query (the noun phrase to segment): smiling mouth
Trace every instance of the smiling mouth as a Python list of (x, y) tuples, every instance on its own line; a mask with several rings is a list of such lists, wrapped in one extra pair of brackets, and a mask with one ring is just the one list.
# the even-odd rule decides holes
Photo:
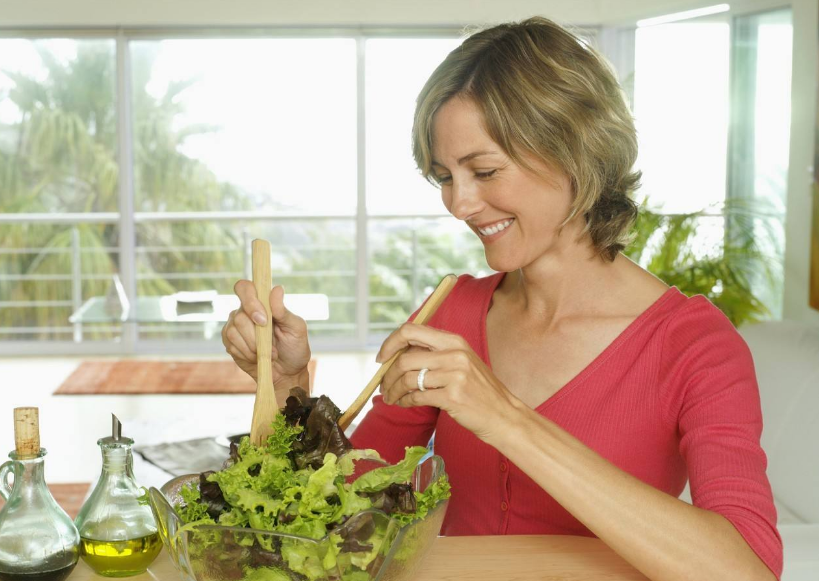
[(512, 218), (485, 228), (475, 227), (481, 236), (491, 236), (500, 232), (504, 230), (510, 226), (514, 222), (514, 218)]

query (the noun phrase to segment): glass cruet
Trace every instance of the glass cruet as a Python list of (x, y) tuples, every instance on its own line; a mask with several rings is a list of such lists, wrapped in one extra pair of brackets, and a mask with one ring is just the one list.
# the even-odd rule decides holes
[(98, 440), (102, 455), (102, 472), (94, 490), (81, 509), (75, 521), (80, 535), (80, 556), (97, 574), (110, 577), (124, 577), (144, 573), (159, 553), (162, 547), (155, 520), (143, 490), (136, 483), (133, 472), (132, 448), (134, 441), (121, 435), (121, 422), (112, 414), (112, 435)]
[[(6, 502), (0, 513), (0, 581), (61, 581), (67, 578), (77, 563), (79, 556), (79, 534), (71, 519), (56, 502), (47, 487), (44, 478), (44, 459), (47, 453), (45, 449), (40, 447), (38, 408), (29, 408), (14, 409), (15, 450), (9, 454), (11, 460), (0, 466), (0, 494)], [(9, 478), (13, 475), (13, 485), (9, 485)]]

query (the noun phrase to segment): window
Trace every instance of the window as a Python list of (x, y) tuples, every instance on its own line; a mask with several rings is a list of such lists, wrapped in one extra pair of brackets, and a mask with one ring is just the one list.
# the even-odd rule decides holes
[(481, 244), (467, 227), (447, 214), (437, 188), (420, 178), (412, 157), (411, 133), (416, 97), (437, 65), (461, 42), (458, 38), (441, 39), (370, 39), (366, 44), (366, 162), (369, 263), (369, 290), (368, 333), (370, 342), (376, 343), (404, 320), (434, 288), (444, 275), (451, 272), (488, 273)]
[[(412, 160), (410, 131), (416, 95), (437, 64), (459, 44), (458, 31), (431, 31), (424, 37), (377, 32), (269, 31), (265, 34), (238, 31), (230, 38), (193, 34), (125, 32), (70, 38), (0, 38), (0, 348), (7, 352), (97, 352), (220, 351), (221, 321), (156, 317), (157, 303), (179, 291), (212, 291), (229, 296), (235, 279), (250, 277), (250, 242), (259, 236), (273, 243), (273, 277), (291, 293), (326, 293), (330, 318), (310, 323), (316, 349), (355, 348), (376, 344), (411, 312), (446, 272), (489, 274), (479, 241), (444, 209), (437, 189), (420, 178)], [(770, 210), (748, 224), (716, 216), (704, 218), (695, 235), (704, 249), (723, 240), (748, 240), (760, 246), (764, 234), (773, 233), (764, 252), (780, 257), (787, 171), (790, 77), (791, 14), (788, 9), (751, 15), (724, 15), (637, 29), (634, 97), (645, 194), (650, 205), (670, 214), (706, 210), (727, 200), (763, 204)], [(782, 292), (766, 277), (748, 274), (774, 315)]]
[(766, 12), (734, 15), (720, 14), (692, 20), (637, 28), (635, 40), (634, 110), (640, 147), (639, 168), (644, 172), (640, 194), (649, 208), (671, 215), (702, 213), (691, 236), (691, 250), (696, 257), (721, 254), (720, 267), (728, 267), (748, 280), (749, 288), (771, 317), (781, 317), (782, 297), (785, 205), (789, 149), (792, 25), (790, 8)]
[(250, 277), (250, 242), (259, 236), (273, 243), (273, 278), (291, 293), (323, 293), (329, 301), (329, 318), (309, 324), (315, 348), (354, 348), (377, 342), (406, 317), (446, 272), (487, 271), (480, 245), (463, 225), (446, 214), (438, 190), (419, 177), (411, 157), (410, 134), (415, 96), (434, 67), (460, 42), (455, 31), (450, 37), (304, 36), (211, 38), (133, 37), (126, 32), (123, 39), (0, 39), (0, 168), (6, 168), (0, 196), (0, 319), (0, 342), (8, 348), (35, 350), (138, 352), (220, 350), (220, 321), (166, 320), (163, 299), (182, 291), (211, 291), (231, 295), (235, 279)]
[(635, 61), (634, 111), (639, 139), (639, 166), (643, 173), (640, 195), (647, 197), (649, 205), (668, 213), (696, 212), (725, 200), (726, 152), (727, 148), (730, 28), (728, 22), (710, 21), (693, 21), (638, 28), (636, 32)]
[(732, 41), (733, 68), (731, 102), (732, 106), (731, 137), (729, 151), (728, 200), (741, 207), (748, 206), (753, 212), (741, 214), (728, 222), (728, 235), (738, 244), (757, 248), (772, 259), (767, 272), (756, 270), (748, 273), (761, 299), (775, 317), (781, 317), (784, 274), (784, 226), (788, 176), (791, 110), (792, 14), (790, 8), (774, 11), (740, 16), (735, 19)]
[[(309, 325), (314, 338), (355, 337), (356, 289), (355, 221), (357, 197), (356, 168), (356, 41), (348, 38), (277, 39), (199, 39), (131, 42), (133, 82), (137, 297), (159, 297), (182, 291), (216, 290), (219, 294), (231, 294), (235, 280), (251, 277), (247, 250), (253, 237), (269, 239), (273, 246), (273, 278), (291, 293), (321, 293), (329, 295), (330, 319)], [(145, 323), (139, 325), (139, 340), (202, 339), (202, 322)], [(203, 325), (206, 338), (219, 339), (220, 322)], [(235, 220), (235, 212), (250, 213), (242, 220)], [(324, 220), (325, 214), (343, 217)]]
[(90, 296), (107, 294), (119, 269), (118, 242), (118, 184), (115, 45), (113, 40), (42, 39), (0, 39), (0, 219), (0, 323), (0, 342), (116, 339), (119, 335), (119, 325), (70, 325), (69, 318)]

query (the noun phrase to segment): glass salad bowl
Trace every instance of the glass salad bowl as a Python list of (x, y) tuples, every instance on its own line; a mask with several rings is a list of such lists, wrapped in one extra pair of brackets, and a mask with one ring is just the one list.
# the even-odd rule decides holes
[[(158, 489), (150, 488), (149, 497), (163, 543), (183, 579), (191, 581), (407, 581), (411, 579), (439, 534), (449, 500), (441, 500), (421, 519), (404, 525), (381, 510), (371, 508), (357, 513), (319, 539), (251, 528), (216, 525), (185, 526), (173, 507), (183, 501), (181, 491), (185, 485), (199, 486), (199, 474), (179, 476)], [(414, 490), (422, 492), (444, 474), (444, 462), (440, 456), (429, 456), (415, 468), (411, 480)], [(382, 462), (362, 460), (356, 463), (355, 473), (347, 478), (352, 480), (374, 468), (385, 466)]]

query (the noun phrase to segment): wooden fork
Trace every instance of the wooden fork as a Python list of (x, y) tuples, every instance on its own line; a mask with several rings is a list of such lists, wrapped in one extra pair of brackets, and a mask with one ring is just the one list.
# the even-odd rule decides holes
[[(398, 351), (388, 360), (382, 364), (374, 376), (356, 399), (339, 419), (337, 424), (344, 431), (357, 416), (373, 394), (385, 375), (400, 355), (406, 351), (408, 346)], [(413, 323), (423, 325), (432, 317), (457, 282), (457, 277), (452, 273), (443, 278), (435, 290), (420, 310)]]

